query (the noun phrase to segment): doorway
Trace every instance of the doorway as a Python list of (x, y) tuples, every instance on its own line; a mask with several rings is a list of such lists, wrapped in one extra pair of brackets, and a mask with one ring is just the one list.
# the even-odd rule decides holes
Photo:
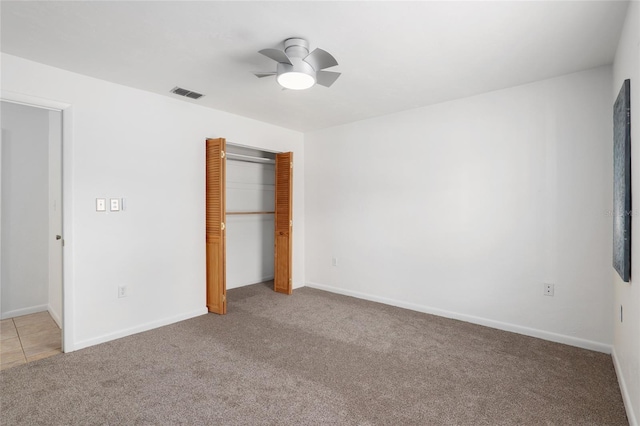
[[(206, 256), (207, 278), (207, 307), (210, 312), (225, 314), (227, 305), (226, 295), (227, 285), (231, 283), (231, 288), (272, 279), (274, 291), (286, 294), (292, 294), (292, 191), (293, 153), (272, 153), (238, 145), (227, 144), (224, 138), (206, 139)], [(244, 263), (227, 264), (227, 250), (235, 248), (235, 259)], [(231, 178), (231, 185), (227, 185), (227, 177)]]
[(1, 193), (0, 216), (0, 259), (2, 272), (0, 278), (0, 308), (2, 347), (1, 369), (7, 368), (62, 353), (63, 298), (62, 261), (62, 111), (2, 101), (0, 105), (2, 129), (0, 156)]
[(226, 215), (226, 290), (259, 283), (274, 282), (274, 258), (275, 174), (275, 153), (237, 145), (226, 142), (226, 179), (225, 197)]

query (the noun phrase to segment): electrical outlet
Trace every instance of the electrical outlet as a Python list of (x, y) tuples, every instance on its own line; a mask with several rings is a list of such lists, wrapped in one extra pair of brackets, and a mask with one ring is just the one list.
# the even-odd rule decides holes
[(338, 267), (338, 258), (336, 257), (332, 257), (332, 266), (337, 267)]
[(554, 284), (549, 284), (545, 283), (544, 286), (543, 294), (546, 296), (554, 296)]
[(111, 198), (110, 201), (110, 210), (111, 212), (115, 212), (120, 211), (120, 199), (116, 198)]
[(120, 298), (127, 297), (128, 295), (127, 287), (125, 286), (119, 286), (118, 289), (118, 298)]
[(106, 199), (104, 198), (97, 198), (96, 201), (96, 211), (101, 212), (105, 212), (106, 210)]

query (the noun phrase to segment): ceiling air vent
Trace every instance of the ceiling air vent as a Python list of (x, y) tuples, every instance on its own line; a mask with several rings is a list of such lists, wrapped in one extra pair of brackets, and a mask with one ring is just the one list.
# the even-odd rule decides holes
[(171, 90), (171, 94), (172, 93), (194, 99), (198, 99), (203, 96), (202, 94), (178, 87), (176, 87)]

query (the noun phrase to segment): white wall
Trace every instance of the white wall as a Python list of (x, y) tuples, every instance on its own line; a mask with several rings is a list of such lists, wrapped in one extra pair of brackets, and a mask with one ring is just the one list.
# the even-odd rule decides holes
[[(631, 279), (630, 283), (624, 283), (613, 269), (609, 269), (613, 277), (614, 299), (612, 316), (614, 320), (614, 359), (627, 411), (627, 415), (632, 426), (640, 421), (640, 278), (640, 235), (640, 228), (637, 224), (638, 214), (634, 214), (632, 220)], [(613, 68), (613, 86), (609, 104), (612, 106), (625, 79), (631, 79), (631, 108), (632, 200), (637, 204), (640, 199), (640, 152), (637, 148), (640, 141), (640, 73), (640, 4), (636, 1), (631, 1), (629, 7), (625, 23), (619, 44)], [(623, 323), (620, 319), (620, 306), (624, 307)]]
[(47, 110), (2, 102), (1, 109), (2, 138), (2, 248), (1, 315), (2, 319), (47, 310), (48, 298), (48, 271), (49, 257), (47, 236), (49, 232), (48, 199), (48, 172), (49, 114)]
[[(459, 100), (305, 134), (307, 273), (308, 285), (607, 352), (612, 342), (611, 219), (606, 214), (612, 204), (611, 93), (611, 67), (600, 68)], [(555, 283), (555, 297), (543, 296), (543, 283)], [(332, 266), (332, 257), (338, 257), (338, 267)]]
[[(263, 282), (274, 278), (274, 215), (226, 215), (227, 289)], [(274, 211), (275, 193), (275, 166), (271, 164), (262, 164), (229, 160), (226, 164), (226, 208), (227, 212)]]
[[(304, 268), (304, 153), (301, 133), (206, 108), (184, 101), (154, 94), (84, 76), (3, 54), (2, 59), (2, 91), (52, 100), (73, 105), (62, 116), (73, 120), (71, 135), (65, 134), (64, 159), (65, 200), (71, 200), (65, 207), (65, 262), (72, 266), (65, 271), (65, 321), (71, 317), (72, 324), (65, 324), (66, 351), (76, 349), (205, 313), (205, 166), (205, 137), (225, 137), (228, 141), (273, 151), (294, 151), (298, 167), (294, 175), (294, 228), (299, 230), (294, 235), (293, 273), (294, 287), (303, 286)], [(94, 204), (97, 197), (125, 197), (125, 210), (117, 213), (96, 213)], [(129, 297), (117, 298), (118, 285), (128, 285)]]

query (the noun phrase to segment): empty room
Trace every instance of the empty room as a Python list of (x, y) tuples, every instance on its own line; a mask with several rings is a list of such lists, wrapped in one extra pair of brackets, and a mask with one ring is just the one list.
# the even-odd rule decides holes
[(1, 122), (0, 425), (177, 424), (266, 425), (637, 425), (640, 418), (640, 256), (640, 226), (634, 226), (633, 200), (640, 191), (640, 113), (640, 1), (7, 1), (0, 2), (0, 104)]

